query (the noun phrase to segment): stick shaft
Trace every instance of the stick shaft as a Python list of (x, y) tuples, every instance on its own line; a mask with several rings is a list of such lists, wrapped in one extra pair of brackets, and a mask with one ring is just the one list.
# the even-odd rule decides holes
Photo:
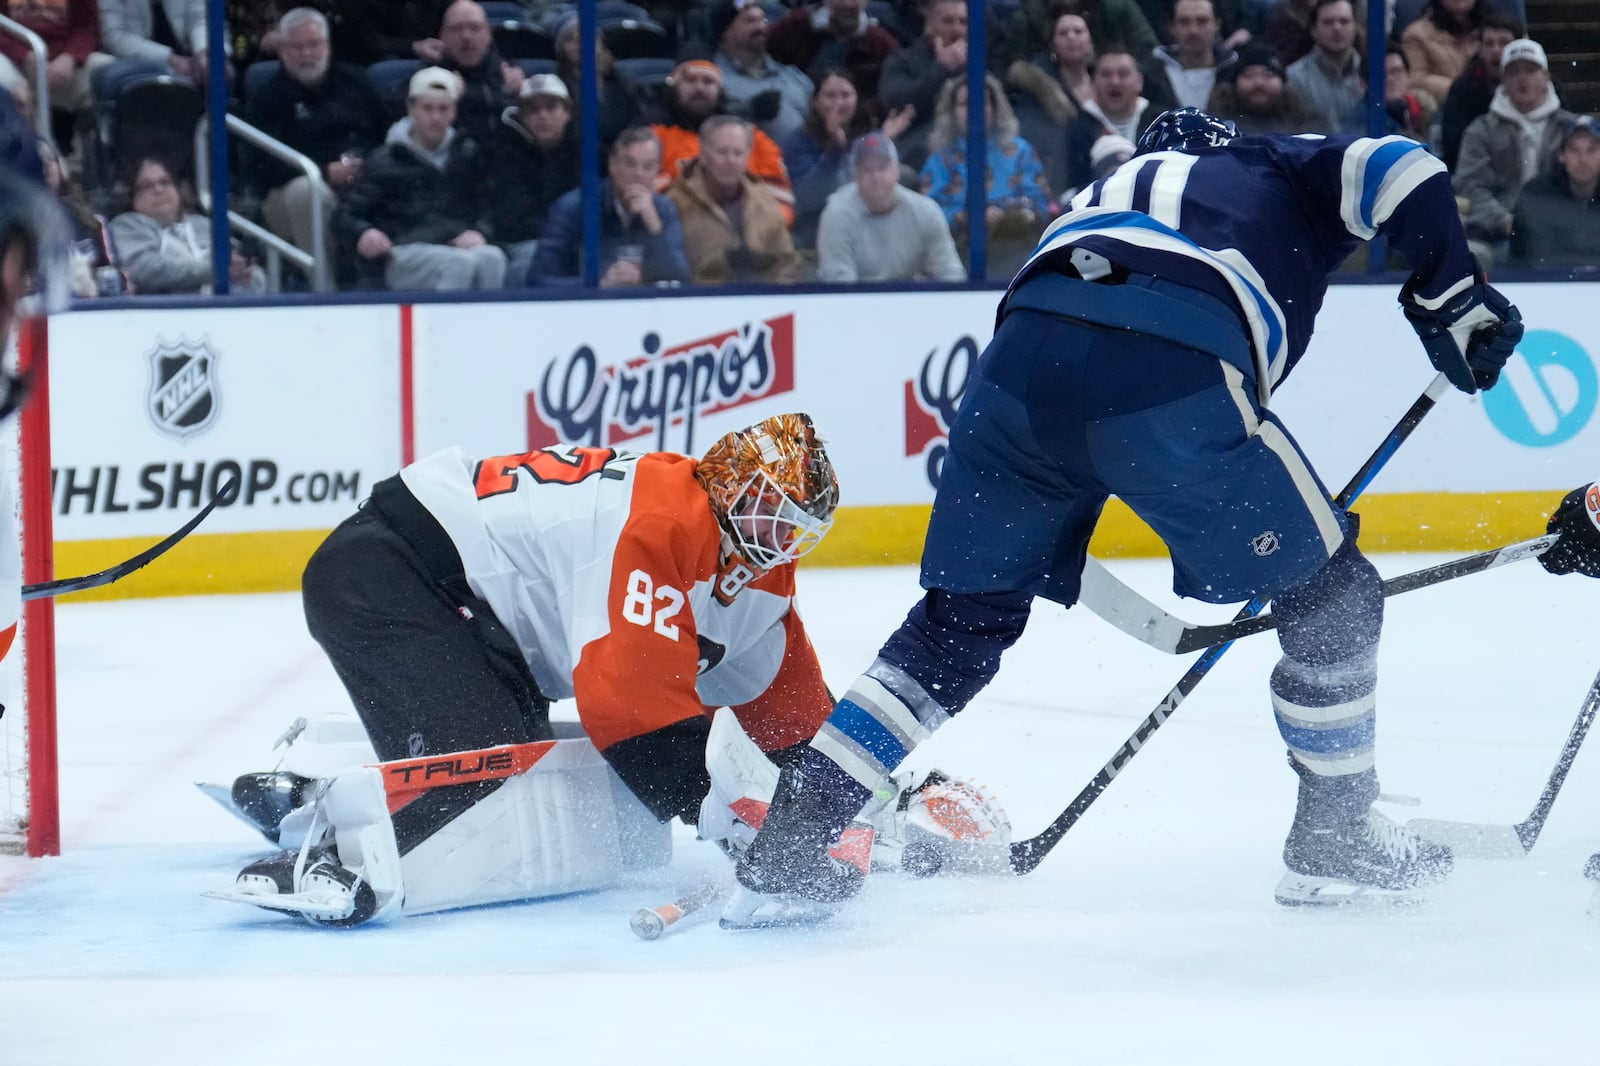
[[(1084, 787), (1070, 805), (1037, 836), (1012, 844), (1010, 860), (1013, 872), (1021, 876), (1033, 870), (1092, 805), (1156, 731), (1165, 723), (1233, 643), (1229, 641), (1210, 648), (1196, 661), (1149, 715), (1144, 719), (1090, 783)], [(1448, 378), (1439, 373), (1391, 430), (1334, 501), (1337, 507), (1346, 508), (1358, 497), (1449, 388)], [(1264, 610), (1269, 598), (1258, 596), (1243, 607), (1235, 620), (1252, 617)]]

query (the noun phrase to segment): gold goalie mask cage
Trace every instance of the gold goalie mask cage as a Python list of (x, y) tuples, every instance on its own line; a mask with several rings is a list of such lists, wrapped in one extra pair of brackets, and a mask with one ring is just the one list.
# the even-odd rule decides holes
[(838, 486), (834, 470), (807, 414), (782, 414), (720, 438), (698, 463), (697, 475), (707, 493), (717, 519), (747, 564), (762, 571), (796, 560), (814, 548), (831, 527), (838, 500)]

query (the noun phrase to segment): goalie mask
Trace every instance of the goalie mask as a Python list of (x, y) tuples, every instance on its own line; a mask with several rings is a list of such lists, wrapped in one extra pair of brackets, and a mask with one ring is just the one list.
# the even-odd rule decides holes
[(830, 528), (838, 499), (838, 486), (833, 467), (806, 414), (776, 415), (744, 430), (725, 435), (713, 445), (699, 462), (696, 475), (707, 494), (714, 514), (741, 561), (759, 573), (796, 560), (815, 547)]

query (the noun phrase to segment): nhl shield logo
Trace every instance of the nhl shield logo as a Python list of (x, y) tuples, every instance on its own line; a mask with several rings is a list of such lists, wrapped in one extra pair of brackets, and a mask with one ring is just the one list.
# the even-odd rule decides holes
[(1274, 531), (1269, 530), (1255, 536), (1250, 542), (1253, 552), (1259, 557), (1266, 557), (1276, 552), (1280, 546), (1279, 538)]
[(156, 428), (167, 435), (183, 439), (205, 430), (215, 420), (219, 406), (215, 373), (217, 356), (204, 339), (197, 343), (182, 339), (173, 344), (158, 338), (157, 346), (146, 354), (150, 369), (150, 386), (147, 398), (147, 410)]

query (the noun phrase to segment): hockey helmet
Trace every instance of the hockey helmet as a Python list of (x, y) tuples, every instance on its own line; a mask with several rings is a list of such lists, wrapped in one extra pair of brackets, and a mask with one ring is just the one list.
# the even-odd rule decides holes
[(716, 518), (747, 566), (763, 571), (797, 559), (815, 547), (830, 528), (838, 500), (838, 484), (832, 464), (807, 414), (779, 414), (745, 429), (725, 435), (711, 446), (699, 463), (696, 475), (707, 493)]
[(1151, 123), (1138, 139), (1136, 156), (1164, 150), (1191, 151), (1202, 148), (1224, 146), (1239, 136), (1239, 131), (1232, 121), (1211, 115), (1193, 106), (1165, 111)]

